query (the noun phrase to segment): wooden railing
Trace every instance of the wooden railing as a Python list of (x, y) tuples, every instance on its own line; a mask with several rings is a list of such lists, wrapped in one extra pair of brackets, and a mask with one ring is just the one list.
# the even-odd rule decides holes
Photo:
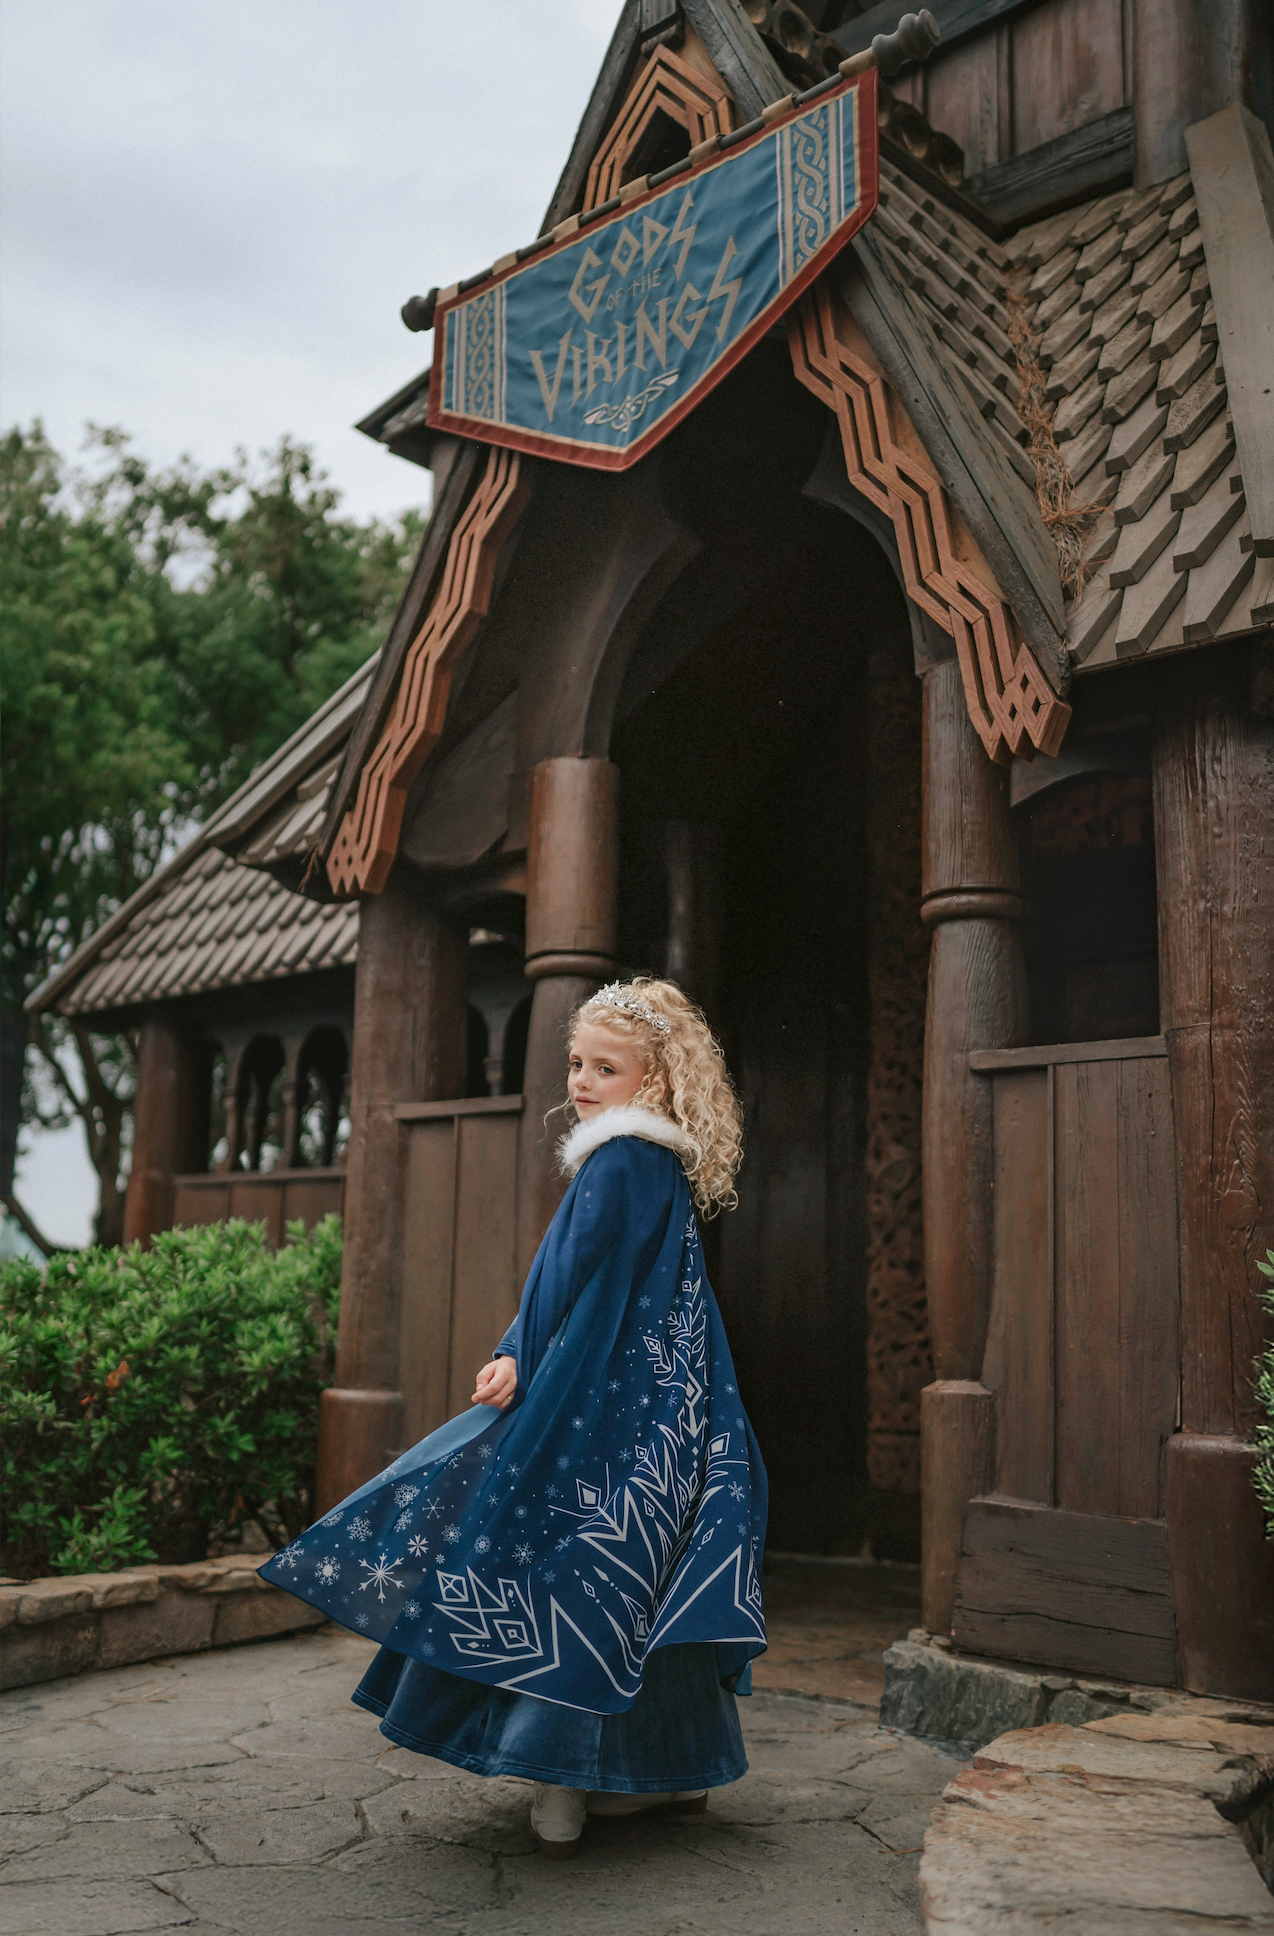
[(400, 1377), (404, 1401), (404, 1442), (411, 1445), (468, 1405), (475, 1375), (518, 1310), (515, 1254), (518, 1127), (523, 1104), (521, 1095), (399, 1105), (395, 1112), (407, 1135)]
[(343, 1214), (346, 1172), (342, 1167), (258, 1171), (235, 1171), (179, 1175), (174, 1178), (173, 1226), (192, 1226), (239, 1218), (266, 1223), (269, 1240), (276, 1247), (283, 1242), (287, 1224), (300, 1218), (310, 1229), (330, 1213)]

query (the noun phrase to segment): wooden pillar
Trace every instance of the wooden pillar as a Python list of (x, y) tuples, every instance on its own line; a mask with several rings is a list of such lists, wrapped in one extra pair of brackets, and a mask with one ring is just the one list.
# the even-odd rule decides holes
[(990, 1300), (992, 1219), (992, 1101), (990, 1080), (969, 1070), (970, 1050), (1020, 1045), (1028, 1039), (1026, 987), (1019, 923), (1028, 910), (1020, 894), (1016, 837), (1009, 813), (1007, 772), (989, 761), (969, 721), (958, 666), (949, 659), (925, 675), (922, 724), (922, 918), (933, 931), (926, 1016), (922, 1153), (925, 1276), (936, 1380), (922, 1406), (923, 1618), (932, 1631), (950, 1631), (952, 1595), (968, 1483), (983, 1483), (987, 1406), (977, 1399)]
[(168, 1016), (154, 1015), (145, 1019), (140, 1032), (137, 1089), (133, 1106), (134, 1128), (132, 1163), (124, 1210), (124, 1242), (143, 1241), (172, 1225), (175, 1175), (206, 1169), (208, 1152), (210, 1053), (195, 1031)]
[(1243, 653), (1174, 671), (1155, 741), (1155, 823), (1159, 903), (1161, 1024), (1169, 1048), (1178, 1174), (1182, 1361), (1181, 1432), (1168, 1446), (1167, 1513), (1182, 1679), (1195, 1692), (1269, 1697), (1273, 1654), (1244, 1610), (1274, 1609), (1274, 1550), (1262, 1540), (1260, 1514), (1248, 1507), (1251, 1459), (1247, 1443), (1255, 1422), (1253, 1364), (1262, 1335), (1255, 1262), (1274, 1241), (1274, 725), (1252, 717)]
[(417, 876), (399, 865), (381, 893), (362, 899), (356, 977), (344, 1255), (335, 1386), (321, 1400), (317, 1508), (321, 1514), (384, 1467), (401, 1448), (402, 1404), (399, 1384), (404, 1163), (404, 1137), (394, 1109), (400, 1102), (451, 1099), (464, 1091), (466, 1031), (466, 935), (463, 927), (430, 903)]
[(609, 760), (562, 757), (542, 761), (531, 772), (528, 848), (526, 975), (536, 983), (529, 1026), (518, 1154), (518, 1272), (526, 1272), (565, 1187), (554, 1164), (555, 1146), (566, 1125), (560, 1116), (545, 1123), (546, 1113), (565, 1100), (566, 1028), (572, 1010), (615, 970), (618, 839), (619, 771)]
[(664, 853), (668, 899), (668, 930), (664, 969), (667, 976), (677, 983), (703, 1010), (714, 1028), (719, 1026), (719, 963), (723, 916), (721, 829), (708, 824), (677, 820), (664, 823)]

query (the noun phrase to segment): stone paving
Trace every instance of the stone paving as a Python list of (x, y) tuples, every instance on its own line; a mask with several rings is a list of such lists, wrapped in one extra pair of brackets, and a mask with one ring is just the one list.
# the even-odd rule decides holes
[(916, 1741), (880, 1731), (871, 1707), (764, 1690), (740, 1705), (752, 1769), (739, 1784), (716, 1792), (706, 1818), (591, 1823), (578, 1861), (551, 1864), (536, 1853), (528, 1830), (529, 1784), (472, 1777), (392, 1746), (347, 1698), (372, 1650), (356, 1637), (328, 1629), (230, 1650), (139, 1665), (13, 1691), (0, 1702), (4, 1763), (0, 1804), (0, 1923), (10, 1936), (111, 1936), (165, 1930), (342, 1936), (372, 1923), (415, 1936), (831, 1936), (920, 1936), (917, 1866), (929, 1815), (945, 1784), (966, 1764)]

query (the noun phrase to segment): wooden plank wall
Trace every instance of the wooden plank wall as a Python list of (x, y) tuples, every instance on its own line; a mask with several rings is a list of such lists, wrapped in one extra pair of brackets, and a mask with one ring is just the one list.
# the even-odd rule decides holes
[(1164, 1521), (1163, 1449), (1178, 1423), (1179, 1380), (1177, 1211), (1169, 1070), (1161, 1037), (1135, 1041), (981, 1053), (970, 1059), (993, 1082), (995, 1186), (992, 1304), (982, 1381), (996, 1394), (995, 1501), (975, 1502), (966, 1522), (954, 1631), (961, 1644), (983, 1652), (1156, 1682), (1174, 1678)]
[(967, 177), (1115, 113), (1130, 102), (1129, 74), (1131, 46), (1128, 0), (1044, 0), (1042, 4), (996, 20), (938, 52), (926, 63), (904, 69), (889, 85), (926, 115), (931, 125), (952, 137), (964, 150)]
[(401, 1364), (406, 1443), (411, 1444), (468, 1407), (476, 1373), (516, 1314), (520, 1289), (516, 1274), (516, 1150), (522, 1097), (508, 1096), (400, 1106), (396, 1113), (407, 1130)]
[(265, 1222), (270, 1243), (276, 1247), (284, 1241), (287, 1223), (300, 1219), (311, 1229), (329, 1214), (343, 1215), (346, 1174), (344, 1167), (178, 1175), (175, 1180), (173, 1227), (187, 1227), (237, 1219)]

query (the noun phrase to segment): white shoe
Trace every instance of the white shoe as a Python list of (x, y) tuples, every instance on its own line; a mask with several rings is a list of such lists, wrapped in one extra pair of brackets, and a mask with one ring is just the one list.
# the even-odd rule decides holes
[(678, 1813), (694, 1813), (706, 1811), (708, 1790), (704, 1790), (640, 1794), (593, 1791), (587, 1796), (587, 1812), (590, 1816), (621, 1817), (670, 1806)]
[(587, 1812), (584, 1791), (548, 1784), (537, 1784), (531, 1811), (531, 1827), (542, 1852), (554, 1859), (566, 1859), (577, 1856)]

